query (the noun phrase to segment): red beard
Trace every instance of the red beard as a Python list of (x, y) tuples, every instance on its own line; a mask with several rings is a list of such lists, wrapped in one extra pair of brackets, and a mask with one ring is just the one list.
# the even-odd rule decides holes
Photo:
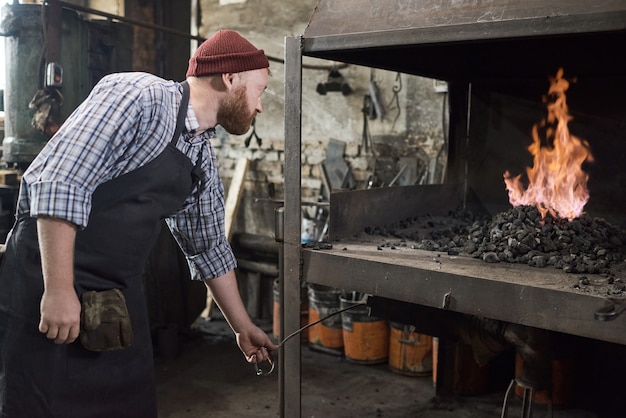
[(257, 111), (250, 113), (248, 109), (247, 98), (247, 89), (245, 85), (236, 90), (233, 95), (225, 100), (221, 105), (217, 113), (217, 122), (228, 132), (234, 135), (244, 135), (250, 128)]

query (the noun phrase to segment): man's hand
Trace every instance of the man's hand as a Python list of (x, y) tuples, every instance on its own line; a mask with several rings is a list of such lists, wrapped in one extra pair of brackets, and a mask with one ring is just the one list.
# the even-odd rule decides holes
[(40, 307), (41, 313), (41, 317), (39, 325), (39, 331), (46, 334), (47, 338), (54, 341), (57, 344), (68, 344), (74, 342), (78, 337), (80, 330), (80, 321), (81, 305), (73, 286), (66, 289), (46, 289), (42, 297)]
[(257, 326), (252, 325), (252, 326), (245, 330), (246, 331), (236, 333), (237, 344), (243, 353), (247, 361), (251, 363), (255, 362), (260, 363), (265, 360), (272, 362), (274, 362), (270, 352), (277, 350), (279, 347), (271, 341), (267, 334)]
[(213, 297), (236, 336), (237, 342), (247, 361), (252, 363), (256, 362), (259, 363), (265, 360), (271, 360), (271, 356), (270, 352), (278, 349), (278, 346), (272, 342), (267, 334), (252, 322), (241, 299), (238, 289), (236, 277), (232, 270), (224, 275), (213, 279), (205, 280), (205, 283), (211, 292)]

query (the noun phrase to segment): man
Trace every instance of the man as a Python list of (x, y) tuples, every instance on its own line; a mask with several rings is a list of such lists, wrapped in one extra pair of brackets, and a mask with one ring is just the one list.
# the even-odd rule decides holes
[(190, 59), (186, 83), (176, 83), (143, 73), (124, 73), (105, 76), (38, 155), (23, 176), (15, 225), (8, 239), (0, 273), (0, 417), (153, 417), (157, 414), (151, 338), (142, 286), (142, 269), (164, 218), (187, 258), (193, 277), (202, 277), (235, 334), (239, 346), (248, 362), (267, 360), (277, 347), (250, 319), (238, 293), (234, 271), (237, 264), (224, 233), (224, 194), (213, 150), (208, 140), (218, 124), (232, 134), (243, 134), (249, 129), (256, 114), (262, 112), (261, 96), (267, 86), (270, 65), (264, 53), (234, 31), (221, 30), (203, 43)]

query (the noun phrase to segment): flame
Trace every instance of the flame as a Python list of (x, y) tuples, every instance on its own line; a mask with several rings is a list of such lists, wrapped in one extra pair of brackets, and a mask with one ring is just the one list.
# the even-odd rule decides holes
[[(567, 123), (573, 118), (569, 115), (565, 94), (570, 84), (563, 76), (563, 69), (559, 69), (556, 76), (550, 78), (551, 84), (547, 95), (542, 100), (547, 104), (548, 116), (539, 123), (533, 126), (532, 132), (533, 142), (528, 148), (534, 159), (533, 167), (527, 167), (528, 188), (524, 190), (520, 175), (513, 178), (507, 170), (503, 175), (510, 202), (514, 207), (524, 205), (536, 206), (544, 219), (549, 212), (554, 218), (573, 219), (580, 216), (589, 198), (587, 186), (588, 174), (582, 170), (582, 164), (586, 161), (593, 161), (589, 145), (586, 141), (570, 134)], [(541, 146), (540, 129), (544, 131), (547, 145)]]

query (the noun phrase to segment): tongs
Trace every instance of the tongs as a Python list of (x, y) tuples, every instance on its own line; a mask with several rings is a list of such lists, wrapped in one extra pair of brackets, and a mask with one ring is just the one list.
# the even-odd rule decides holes
[[(283, 347), (284, 343), (296, 335), (300, 334), (303, 331), (331, 317), (353, 308), (366, 304), (366, 302), (360, 302), (343, 308), (329, 314), (320, 319), (310, 323), (302, 327), (289, 335), (282, 340), (278, 345), (278, 349)], [(271, 374), (275, 368), (275, 361), (268, 359), (268, 363), (270, 364), (270, 368), (268, 371), (264, 371), (261, 367), (261, 362), (255, 362), (255, 371), (257, 376), (265, 376)]]

